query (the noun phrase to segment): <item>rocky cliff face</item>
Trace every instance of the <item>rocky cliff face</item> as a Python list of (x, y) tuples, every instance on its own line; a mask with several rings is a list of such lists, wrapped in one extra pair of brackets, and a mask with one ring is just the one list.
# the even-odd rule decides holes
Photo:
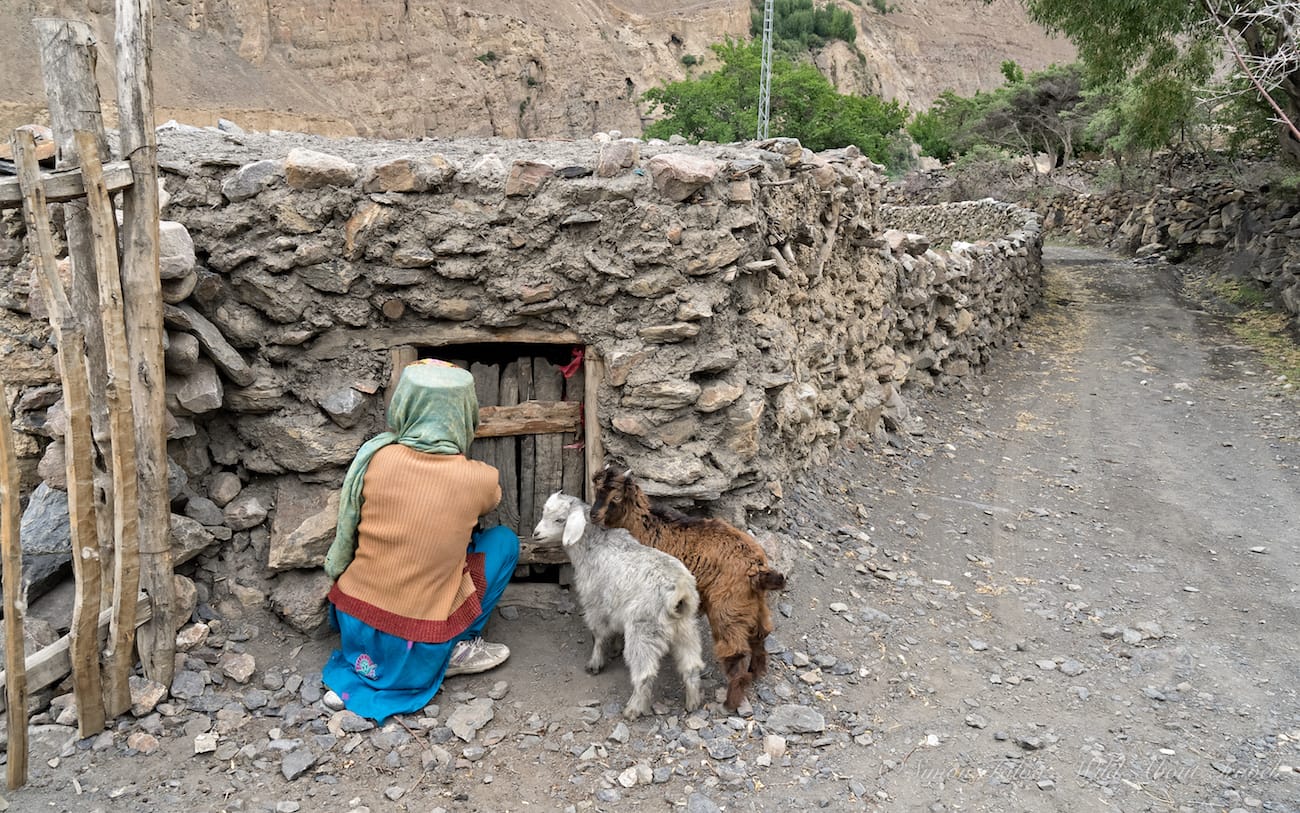
[[(711, 57), (708, 44), (748, 34), (749, 0), (544, 0), (525, 4), (496, 0), (457, 3), (420, 0), (206, 0), (160, 0), (156, 33), (155, 80), (159, 118), (203, 125), (225, 116), (249, 128), (390, 137), (437, 135), (572, 138), (611, 128), (638, 135), (642, 127), (641, 93), (663, 81), (685, 78), (684, 56)], [(1070, 58), (1069, 48), (1028, 23), (1014, 0), (993, 3), (899, 0), (888, 14), (845, 2), (858, 20), (862, 58), (841, 44), (821, 55), (822, 68), (843, 91), (874, 92), (922, 107), (948, 86), (966, 93), (999, 84), (998, 63), (1010, 57), (1029, 69)], [(46, 117), (30, 22), (34, 16), (93, 18), (103, 36), (106, 88), (112, 39), (112, 4), (104, 0), (0, 0), (0, 19), (16, 22), (0, 31), (0, 73), (10, 78), (0, 89), (0, 129)]]

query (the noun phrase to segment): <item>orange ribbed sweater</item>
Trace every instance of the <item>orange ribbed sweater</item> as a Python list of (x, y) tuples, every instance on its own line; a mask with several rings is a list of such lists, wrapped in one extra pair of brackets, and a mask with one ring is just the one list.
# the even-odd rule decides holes
[(444, 642), (463, 632), (481, 613), (480, 601), (485, 588), (482, 554), (466, 554), (477, 519), (493, 509), (502, 497), (496, 468), (460, 455), (427, 454), (396, 443), (378, 450), (365, 471), (355, 556), (329, 593), (331, 602), (340, 610), (381, 631), (415, 642)]

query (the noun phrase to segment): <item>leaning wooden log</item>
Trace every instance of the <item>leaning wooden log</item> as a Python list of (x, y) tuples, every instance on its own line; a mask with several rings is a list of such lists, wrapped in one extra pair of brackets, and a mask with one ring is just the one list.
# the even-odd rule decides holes
[(140, 552), (141, 580), (151, 599), (153, 622), (141, 629), (138, 649), (145, 676), (170, 686), (174, 670), (173, 572), (170, 543), (170, 515), (166, 442), (166, 406), (160, 266), (158, 174), (151, 65), (153, 30), (153, 0), (116, 0), (115, 31), (120, 147), (123, 156), (131, 163), (135, 183), (122, 197), (122, 276), (131, 397), (135, 420), (140, 502)]
[[(56, 683), (69, 674), (71, 668), (70, 651), (70, 637), (65, 635), (38, 652), (27, 657), (23, 668), (25, 672), (29, 691), (38, 691)], [(106, 643), (112, 616), (111, 608), (102, 611), (97, 620), (97, 637), (100, 644)], [(136, 603), (136, 625), (143, 624), (150, 620), (150, 603), (147, 596), (139, 594)], [(8, 672), (0, 672), (0, 688), (8, 689)], [(0, 701), (0, 713), (5, 712), (9, 706)], [(0, 691), (0, 700), (5, 696)]]
[(84, 351), (84, 332), (73, 314), (57, 271), (53, 238), (30, 133), (15, 132), (13, 147), (25, 193), (24, 212), (30, 251), (35, 261), (56, 345), (68, 428), (65, 437), (65, 457), (75, 589), (70, 637), (74, 691), (77, 701), (79, 734), (84, 738), (104, 730), (105, 718), (95, 623), (100, 611), (102, 582), (94, 507), (93, 472), (93, 443), (90, 414), (90, 400)]
[[(47, 203), (61, 203), (84, 197), (84, 188), (80, 171), (76, 169), (41, 172), (39, 176), (41, 186)], [(132, 173), (130, 163), (122, 161), (104, 164), (104, 183), (111, 193), (132, 186)], [(18, 208), (22, 205), (23, 197), (22, 187), (16, 178), (0, 178), (0, 209)]]
[[(33, 20), (44, 85), (58, 154), (58, 168), (73, 168), (81, 166), (73, 132), (81, 129), (95, 134), (98, 156), (108, 154), (99, 94), (95, 79), (97, 59), (97, 35), (88, 24), (74, 20), (41, 18)], [(84, 198), (64, 203), (68, 253), (72, 268), (71, 305), (83, 321), (91, 401), (92, 428), (99, 451), (98, 460), (110, 460), (107, 401), (105, 396), (106, 366), (102, 325), (96, 315), (100, 312), (94, 258), (93, 238)], [(97, 488), (96, 517), (102, 567), (113, 561), (113, 535), (112, 498), (114, 484), (108, 471), (98, 468), (94, 474)], [(105, 579), (103, 599), (107, 602), (112, 585)]]
[(135, 429), (129, 390), (131, 375), (125, 330), (123, 296), (116, 249), (115, 218), (108, 194), (102, 183), (99, 156), (93, 134), (80, 130), (76, 135), (87, 192), (87, 208), (92, 226), (108, 374), (106, 393), (112, 450), (111, 463), (114, 485), (114, 508), (115, 572), (113, 602), (114, 617), (106, 657), (105, 702), (107, 714), (113, 718), (130, 708), (129, 678), (134, 662), (135, 624), (135, 598), (139, 585), (139, 511)]
[(9, 719), (8, 768), (8, 788), (13, 789), (26, 784), (28, 756), (26, 702), (28, 689), (25, 662), (23, 621), (26, 614), (26, 599), (23, 588), (22, 559), (20, 544), (19, 495), (19, 481), (16, 455), (13, 443), (8, 401), (3, 395), (5, 391), (4, 383), (0, 380), (0, 552), (3, 562), (4, 631), (8, 644), (6, 648), (6, 672), (9, 677), (4, 688), (8, 706), (22, 711)]

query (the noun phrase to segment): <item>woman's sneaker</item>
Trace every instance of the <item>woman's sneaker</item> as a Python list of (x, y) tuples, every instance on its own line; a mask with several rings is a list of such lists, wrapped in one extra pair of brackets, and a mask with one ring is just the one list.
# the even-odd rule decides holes
[(484, 672), (502, 664), (510, 655), (507, 645), (486, 642), (481, 637), (458, 642), (453, 649), (445, 675), (451, 676)]

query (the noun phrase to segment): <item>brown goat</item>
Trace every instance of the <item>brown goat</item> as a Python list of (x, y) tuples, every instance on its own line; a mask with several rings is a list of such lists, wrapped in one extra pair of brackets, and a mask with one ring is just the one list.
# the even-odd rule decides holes
[(763, 642), (773, 628), (765, 591), (785, 589), (786, 577), (769, 566), (764, 551), (750, 535), (721, 520), (695, 518), (664, 507), (652, 506), (647, 496), (632, 479), (630, 470), (620, 472), (608, 466), (592, 477), (597, 489), (590, 514), (592, 520), (613, 528), (625, 528), (642, 543), (670, 554), (683, 562), (695, 577), (700, 597), (700, 610), (709, 620), (716, 654), (729, 684), (724, 705), (733, 710), (739, 706), (749, 685), (766, 673), (767, 657)]

